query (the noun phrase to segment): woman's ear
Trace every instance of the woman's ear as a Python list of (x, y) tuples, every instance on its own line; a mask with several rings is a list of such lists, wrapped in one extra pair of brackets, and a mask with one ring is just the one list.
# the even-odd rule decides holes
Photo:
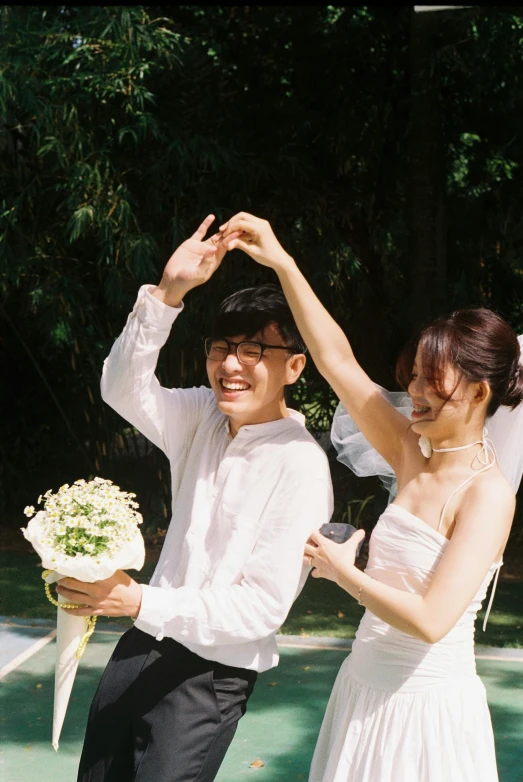
[(481, 381), (474, 384), (473, 403), (478, 404), (482, 404), (487, 403), (490, 401), (492, 394), (490, 386), (487, 381)]

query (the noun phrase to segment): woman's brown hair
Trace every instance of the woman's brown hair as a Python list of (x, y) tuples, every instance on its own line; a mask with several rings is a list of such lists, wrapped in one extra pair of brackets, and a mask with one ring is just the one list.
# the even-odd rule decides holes
[(491, 310), (484, 308), (458, 310), (447, 316), (438, 318), (422, 330), (416, 338), (406, 345), (399, 357), (396, 367), (396, 378), (401, 387), (406, 390), (411, 380), (414, 360), (419, 347), (421, 352), (422, 370), (428, 383), (442, 399), (448, 400), (452, 395), (445, 392), (444, 380), (447, 367), (451, 366), (458, 371), (457, 385), (462, 378), (470, 382), (487, 381), (493, 393), (487, 411), (487, 416), (493, 415), (500, 405), (514, 408), (523, 401), (523, 368), (520, 363), (520, 346), (515, 332), (503, 318)]

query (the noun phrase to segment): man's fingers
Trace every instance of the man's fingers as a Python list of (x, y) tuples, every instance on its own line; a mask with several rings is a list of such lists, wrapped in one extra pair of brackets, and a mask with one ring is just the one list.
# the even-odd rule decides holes
[(82, 582), (72, 577), (64, 577), (57, 582), (58, 585), (70, 589), (75, 589), (80, 592), (82, 588), (85, 584), (85, 582)]
[[(219, 232), (222, 238), (229, 236), (234, 232), (239, 232), (243, 231), (251, 234), (255, 229), (256, 224), (260, 219), (248, 213), (241, 212), (219, 227)], [(192, 238), (202, 242), (210, 226), (216, 218), (212, 214), (207, 216), (193, 235)], [(216, 238), (218, 234), (215, 234), (212, 239)]]
[(225, 237), (222, 232), (218, 232), (214, 234), (210, 237), (203, 244), (220, 249), (227, 249), (228, 242), (238, 237), (242, 234), (242, 231), (237, 231), (232, 233)]
[(57, 591), (61, 594), (69, 593), (70, 594), (74, 594), (80, 596), (87, 594), (85, 584), (78, 583), (79, 588), (75, 588), (74, 586), (64, 585), (62, 582), (57, 585)]
[(193, 235), (192, 238), (197, 240), (202, 241), (210, 226), (215, 219), (215, 216), (211, 214), (207, 216)]
[(207, 244), (214, 245), (212, 246), (217, 246), (223, 241), (223, 237), (222, 233), (219, 231), (209, 237), (205, 242)]
[(224, 245), (233, 240), (240, 237), (242, 233), (242, 230), (238, 230), (231, 233), (226, 236), (224, 234), (220, 233), (219, 246)]
[(90, 599), (88, 595), (85, 593), (74, 590), (68, 589), (64, 587), (60, 587), (57, 591), (66, 601), (73, 603), (84, 604), (88, 604)]
[(62, 608), (61, 610), (70, 615), (75, 616), (90, 616), (98, 613), (87, 607), (83, 608), (73, 609), (68, 609)]

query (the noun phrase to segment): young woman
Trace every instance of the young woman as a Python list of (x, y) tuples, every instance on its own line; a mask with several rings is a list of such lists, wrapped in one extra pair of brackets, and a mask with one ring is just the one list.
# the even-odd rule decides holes
[(314, 533), (305, 551), (314, 576), (334, 580), (366, 609), (350, 654), (340, 670), (326, 712), (313, 759), (310, 778), (314, 782), (491, 782), (498, 780), (492, 728), (484, 688), (474, 669), (474, 620), (494, 573), (499, 570), (515, 510), (515, 490), (521, 476), (520, 462), (511, 486), (497, 463), (494, 449), (486, 435), (485, 422), (502, 405), (515, 409), (523, 399), (523, 373), (517, 336), (504, 320), (487, 309), (463, 310), (438, 320), (422, 331), (412, 350), (405, 350), (398, 364), (398, 376), (407, 388), (412, 404), (411, 421), (398, 411), (358, 364), (344, 334), (323, 307), (289, 255), (283, 250), (267, 222), (242, 212), (221, 228), (225, 237), (236, 230), (244, 232), (229, 243), (276, 271), (301, 333), (320, 372), (327, 379), (344, 405), (336, 420), (357, 429), (394, 473), (398, 494), (379, 519), (371, 537), (368, 565), (364, 573), (354, 566), (356, 547), (365, 535), (361, 530), (341, 546)]

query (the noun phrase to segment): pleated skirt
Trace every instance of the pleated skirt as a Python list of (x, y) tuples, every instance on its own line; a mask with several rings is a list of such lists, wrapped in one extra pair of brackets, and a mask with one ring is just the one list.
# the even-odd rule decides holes
[(351, 670), (350, 655), (342, 665), (334, 686), (323, 721), (312, 763), (309, 782), (498, 782), (493, 732), (484, 686), (478, 676), (473, 674), (416, 692), (392, 692), (373, 688), (358, 682)]

